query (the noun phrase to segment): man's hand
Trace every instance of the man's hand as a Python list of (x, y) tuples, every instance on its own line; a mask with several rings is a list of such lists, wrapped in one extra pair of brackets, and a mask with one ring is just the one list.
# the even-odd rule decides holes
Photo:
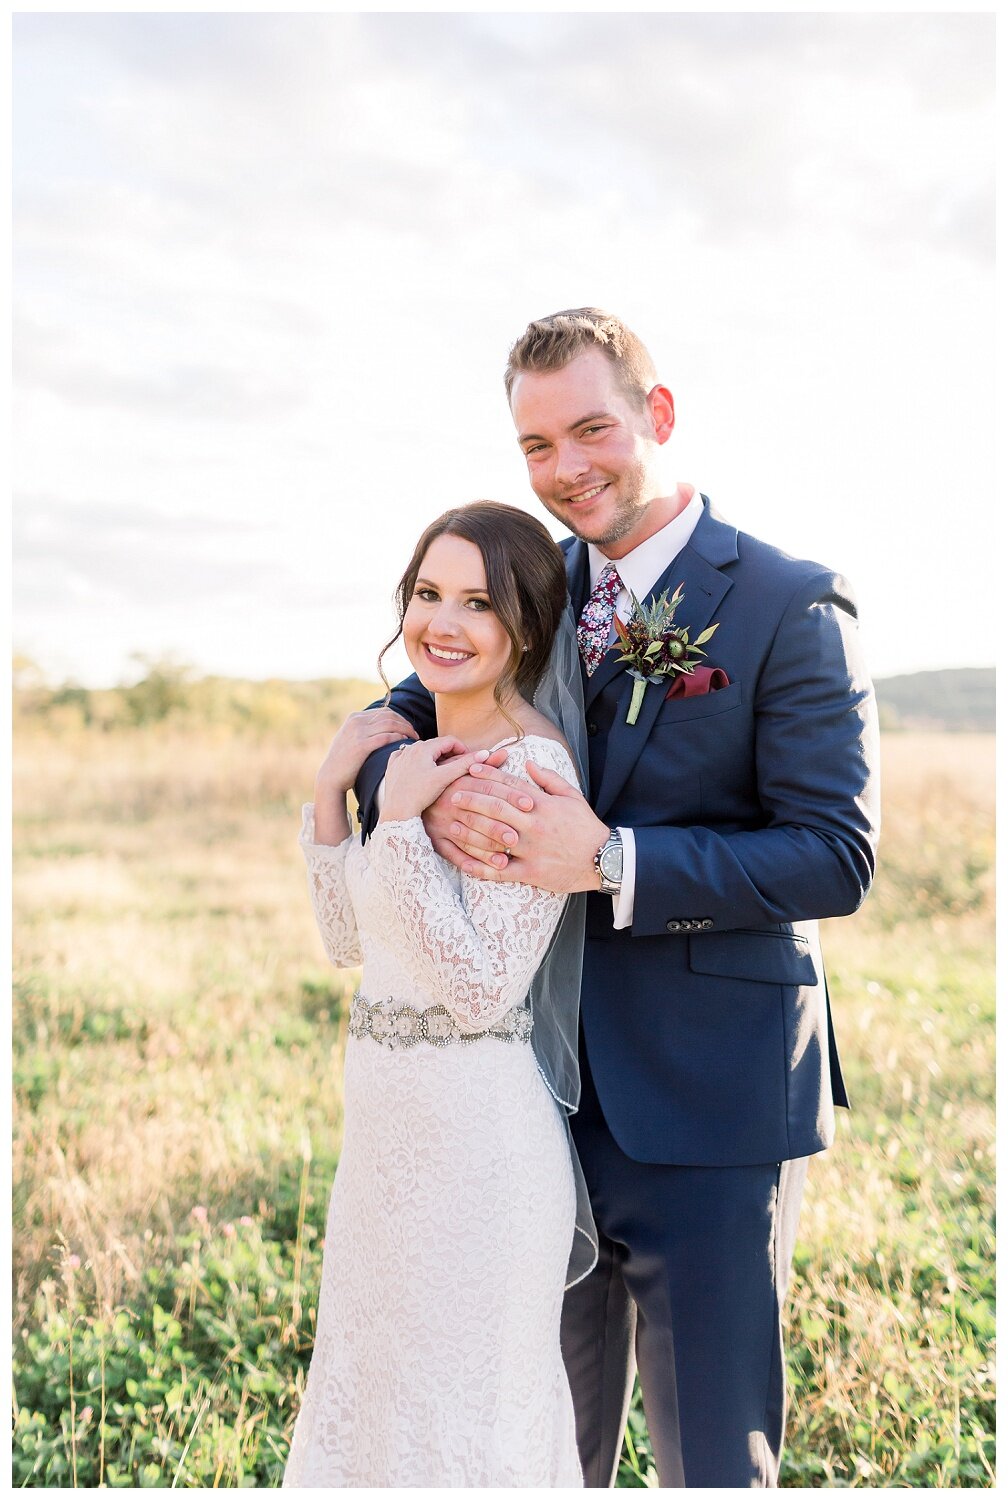
[[(507, 849), (517, 843), (518, 833), (510, 818), (510, 806), (502, 799), (497, 803), (501, 818), (470, 815), (472, 825), (466, 828), (460, 820), (459, 807), (452, 802), (452, 793), (455, 788), (451, 785), (421, 814), (425, 829), (436, 852), (460, 869), (473, 858), (485, 862), (484, 876), (491, 876), (494, 870), (505, 868), (508, 862)], [(529, 812), (535, 806), (527, 785), (510, 777), (514, 785), (522, 788), (524, 794), (516, 805)], [(493, 751), (485, 763), (489, 767), (502, 767), (507, 758), (507, 748)]]
[(320, 788), (344, 795), (351, 788), (364, 762), (372, 752), (399, 739), (418, 740), (417, 732), (411, 724), (394, 710), (378, 707), (350, 714), (334, 737), (316, 777), (316, 793)]
[(451, 848), (444, 854), (464, 873), (477, 878), (525, 883), (557, 893), (599, 889), (599, 880), (592, 860), (609, 833), (609, 827), (597, 818), (583, 795), (562, 777), (529, 761), (526, 765), (535, 787), (489, 763), (477, 763), (446, 795), (455, 815), (449, 837)]

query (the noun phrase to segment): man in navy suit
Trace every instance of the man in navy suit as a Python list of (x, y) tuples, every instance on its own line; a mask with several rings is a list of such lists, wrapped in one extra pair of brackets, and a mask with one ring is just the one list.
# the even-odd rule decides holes
[[(661, 1486), (774, 1486), (785, 1428), (785, 1378), (780, 1320), (807, 1161), (833, 1141), (833, 1103), (845, 1104), (816, 920), (856, 911), (871, 883), (878, 826), (877, 727), (873, 694), (859, 651), (855, 602), (844, 578), (735, 530), (690, 485), (665, 483), (661, 462), (674, 426), (674, 403), (639, 339), (613, 316), (588, 307), (534, 321), (512, 348), (504, 382), (532, 486), (542, 504), (574, 534), (563, 544), (582, 652), (591, 782), (589, 799), (530, 762), (534, 788), (487, 764), (431, 808), (425, 820), (437, 850), (470, 874), (589, 894), (581, 1005), (582, 1101), (573, 1126), (599, 1232), (600, 1263), (566, 1298), (562, 1333), (586, 1486), (609, 1487), (615, 1479), (636, 1362)], [(696, 636), (717, 624), (706, 649), (712, 673), (647, 685), (635, 722), (629, 722), (634, 681), (614, 650), (613, 613), (682, 585), (675, 623)], [(391, 702), (424, 736), (435, 732), (430, 698), (412, 678), (395, 691)], [(357, 786), (366, 829), (390, 747), (370, 759)]]

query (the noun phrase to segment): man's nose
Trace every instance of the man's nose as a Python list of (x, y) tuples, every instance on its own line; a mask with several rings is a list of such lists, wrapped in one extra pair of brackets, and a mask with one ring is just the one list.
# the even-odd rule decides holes
[(583, 477), (590, 469), (590, 460), (578, 443), (566, 442), (558, 445), (555, 475), (557, 484), (563, 487), (569, 487)]

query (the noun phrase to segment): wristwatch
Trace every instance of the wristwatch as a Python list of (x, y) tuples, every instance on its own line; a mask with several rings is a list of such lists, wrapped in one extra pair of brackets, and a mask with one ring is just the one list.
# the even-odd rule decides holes
[(621, 888), (623, 865), (623, 848), (621, 836), (618, 829), (612, 829), (606, 840), (594, 855), (593, 863), (599, 878), (601, 892), (610, 895), (618, 895)]

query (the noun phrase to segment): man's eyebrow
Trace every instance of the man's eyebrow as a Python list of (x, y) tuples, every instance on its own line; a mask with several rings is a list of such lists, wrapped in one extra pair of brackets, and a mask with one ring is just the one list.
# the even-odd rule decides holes
[[(484, 594), (489, 596), (487, 587), (480, 587), (464, 588), (460, 592), (466, 594)], [(441, 587), (432, 580), (419, 576), (416, 578), (416, 585), (425, 585), (437, 589)]]
[[(572, 431), (588, 423), (603, 419), (611, 419), (613, 413), (603, 409), (582, 416), (568, 426), (568, 431)], [(531, 441), (546, 441), (542, 435), (533, 433), (519, 434), (517, 441), (521, 444)]]

